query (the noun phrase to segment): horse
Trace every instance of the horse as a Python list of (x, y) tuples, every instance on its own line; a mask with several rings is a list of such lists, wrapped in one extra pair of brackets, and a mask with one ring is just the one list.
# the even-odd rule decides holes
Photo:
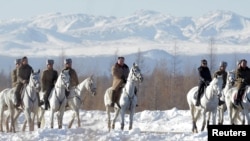
[(238, 88), (236, 87), (234, 87), (228, 90), (225, 94), (225, 100), (228, 112), (229, 120), (230, 124), (232, 125), (237, 124), (236, 122), (236, 118), (240, 116), (239, 114), (241, 113), (242, 115), (242, 119), (241, 124), (244, 125), (245, 123), (245, 118), (247, 118), (247, 124), (250, 125), (250, 114), (249, 116), (250, 108), (250, 86), (246, 86), (246, 88), (241, 100), (241, 103), (239, 105), (235, 105), (234, 102), (235, 98), (236, 99), (238, 91)]
[(74, 111), (74, 115), (73, 113), (72, 118), (69, 123), (68, 128), (72, 128), (71, 127), (74, 121), (75, 117), (77, 117), (78, 125), (79, 128), (81, 125), (81, 123), (79, 115), (79, 109), (80, 109), (84, 99), (84, 94), (85, 92), (89, 92), (93, 96), (95, 96), (96, 92), (96, 85), (93, 79), (93, 75), (91, 75), (91, 76), (85, 79), (74, 88), (70, 90), (70, 93), (67, 99), (68, 104), (69, 108), (70, 109)]
[[(225, 101), (225, 94), (228, 90), (234, 86), (235, 82), (235, 72), (233, 71), (228, 71), (227, 74), (226, 85), (222, 92), (222, 96), (220, 98), (221, 101)], [(227, 108), (226, 109), (226, 105), (225, 103), (220, 105), (219, 105), (217, 109), (218, 111), (217, 110), (218, 114), (218, 125), (222, 125), (224, 121), (224, 112), (225, 112)]]
[(190, 89), (187, 94), (187, 100), (191, 114), (192, 118), (192, 125), (193, 123), (192, 131), (193, 133), (197, 133), (198, 132), (196, 124), (197, 121), (200, 116), (200, 115), (202, 111), (203, 118), (201, 130), (202, 131), (204, 130), (206, 123), (206, 114), (208, 114), (207, 124), (208, 126), (211, 114), (212, 112), (212, 124), (215, 125), (216, 123), (216, 116), (218, 103), (219, 99), (218, 98), (221, 94), (222, 89), (223, 79), (221, 75), (217, 75), (219, 76), (214, 77), (212, 81), (210, 83), (206, 88), (200, 100), (201, 101), (201, 105), (199, 106), (195, 106), (196, 101), (195, 96), (198, 92), (198, 86), (196, 86)]
[[(16, 120), (19, 116), (22, 110), (15, 108), (14, 104), (15, 94), (14, 96), (15, 87), (13, 88), (7, 88), (1, 91), (0, 94), (0, 132), (3, 132), (3, 127), (4, 115), (4, 111), (8, 110), (8, 113), (5, 124), (6, 126), (6, 131), (9, 132), (16, 132), (15, 129), (15, 124)], [(10, 117), (10, 129), (8, 122)]]
[[(135, 87), (137, 82), (141, 82), (143, 81), (143, 77), (140, 70), (139, 66), (137, 64), (133, 63), (132, 69), (131, 67), (127, 80), (127, 81), (124, 87), (123, 87), (119, 102), (121, 109), (116, 105), (114, 106), (115, 114), (112, 124), (112, 129), (116, 128), (115, 127), (115, 125), (116, 119), (120, 111), (121, 121), (121, 130), (125, 129), (124, 128), (124, 120), (125, 112), (128, 111), (129, 111), (130, 120), (129, 123), (129, 130), (132, 129), (133, 121), (133, 117), (135, 110), (135, 109), (137, 102), (137, 97), (135, 94)], [(111, 129), (110, 113), (111, 109), (111, 96), (112, 86), (105, 91), (104, 98), (104, 104), (105, 104), (108, 121), (108, 126), (109, 132)]]
[(59, 130), (60, 129), (62, 128), (63, 114), (64, 116), (65, 107), (67, 103), (67, 99), (65, 94), (65, 90), (69, 91), (70, 81), (70, 79), (69, 70), (62, 70), (58, 77), (54, 87), (52, 90), (48, 99), (50, 104), (50, 127), (53, 128), (54, 122), (54, 113), (57, 112), (58, 126)]
[(39, 106), (38, 92), (40, 91), (40, 70), (39, 70), (36, 72), (32, 71), (29, 79), (29, 83), (26, 85), (24, 85), (24, 87), (22, 90), (22, 94), (23, 110), (25, 117), (25, 121), (23, 125), (22, 131), (25, 131), (26, 123), (26, 122), (28, 123), (29, 131), (34, 131), (34, 125), (35, 117), (37, 117)]

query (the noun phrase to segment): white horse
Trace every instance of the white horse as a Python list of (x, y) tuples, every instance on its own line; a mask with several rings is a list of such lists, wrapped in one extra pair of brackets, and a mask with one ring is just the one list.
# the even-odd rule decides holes
[[(14, 95), (15, 88), (6, 88), (0, 92), (0, 132), (4, 132), (3, 131), (4, 113), (6, 109), (8, 113), (6, 120), (5, 121), (6, 131), (9, 132), (16, 132), (15, 129), (15, 124), (16, 120), (20, 114), (21, 112), (21, 110), (20, 109), (16, 109), (14, 105), (15, 93)], [(9, 117), (10, 119), (10, 129), (9, 126)]]
[(36, 117), (37, 117), (39, 105), (38, 104), (38, 93), (40, 90), (40, 70), (36, 71), (38, 72), (32, 72), (30, 76), (29, 83), (23, 87), (22, 92), (23, 99), (22, 97), (23, 107), (23, 111), (26, 119), (24, 124), (22, 130), (25, 131), (26, 123), (27, 122), (29, 127), (29, 131), (34, 131), (34, 122)]
[(194, 98), (198, 91), (198, 86), (196, 86), (189, 90), (189, 91), (187, 94), (187, 100), (190, 110), (192, 118), (193, 125), (192, 130), (195, 134), (196, 133), (198, 132), (196, 124), (197, 121), (200, 116), (202, 110), (202, 112), (203, 118), (201, 131), (203, 131), (205, 127), (206, 123), (206, 114), (208, 113), (207, 125), (209, 124), (210, 116), (212, 112), (212, 117), (213, 125), (217, 124), (216, 123), (216, 116), (218, 103), (219, 99), (218, 99), (221, 94), (223, 81), (221, 74), (220, 76), (214, 77), (213, 79), (204, 91), (204, 93), (201, 97), (200, 102), (201, 100), (201, 105), (199, 106), (195, 106), (196, 100), (195, 98)]
[[(222, 96), (220, 98), (221, 101), (225, 101), (225, 93), (227, 93), (227, 91), (233, 87), (235, 83), (235, 72), (233, 71), (229, 71), (228, 70), (227, 75), (226, 85), (222, 92)], [(218, 124), (221, 125), (223, 124), (224, 120), (224, 112), (225, 112), (227, 108), (226, 109), (226, 105), (225, 103), (223, 104), (218, 106)]]
[(70, 83), (70, 79), (69, 70), (63, 70), (59, 75), (54, 87), (52, 90), (48, 99), (50, 104), (50, 115), (51, 125), (50, 123), (51, 128), (53, 128), (54, 122), (54, 113), (57, 112), (58, 126), (59, 129), (63, 128), (62, 127), (63, 116), (64, 114), (65, 108), (67, 101), (66, 95), (65, 94), (65, 90), (69, 90)]
[(91, 75), (91, 76), (87, 78), (77, 85), (78, 86), (70, 90), (70, 94), (67, 99), (68, 100), (68, 104), (69, 108), (70, 109), (74, 111), (74, 115), (73, 113), (72, 118), (69, 123), (68, 128), (72, 128), (71, 127), (74, 121), (75, 117), (77, 117), (78, 128), (79, 127), (81, 126), (81, 122), (79, 114), (79, 108), (80, 110), (82, 103), (83, 105), (84, 97), (84, 93), (88, 92), (92, 94), (92, 96), (95, 96), (96, 92), (96, 85), (93, 79), (93, 75)]
[[(121, 128), (123, 131), (124, 127), (124, 120), (125, 112), (128, 111), (129, 111), (129, 120), (130, 118), (129, 125), (129, 130), (132, 129), (133, 121), (133, 117), (135, 110), (135, 109), (137, 102), (137, 97), (135, 94), (135, 87), (137, 82), (142, 82), (143, 80), (143, 78), (138, 65), (134, 63), (131, 69), (130, 70), (127, 80), (127, 82), (124, 87), (122, 91), (121, 96), (119, 102), (121, 109), (118, 108), (116, 104), (114, 108), (115, 112), (115, 116), (112, 123), (112, 129), (116, 128), (115, 127), (115, 125), (116, 119), (120, 111), (121, 121)], [(112, 88), (111, 87), (107, 89), (104, 96), (104, 102), (106, 109), (108, 121), (108, 128), (110, 132), (111, 124), (110, 118), (111, 104), (111, 92)]]
[(242, 97), (241, 102), (239, 105), (235, 105), (234, 102), (234, 101), (236, 98), (238, 91), (237, 87), (234, 87), (228, 90), (225, 94), (225, 100), (228, 112), (229, 120), (230, 124), (235, 125), (233, 124), (237, 124), (236, 122), (236, 118), (240, 116), (240, 112), (242, 115), (243, 120), (242, 118), (241, 124), (244, 125), (245, 123), (245, 117), (247, 118), (248, 124), (249, 126), (250, 124), (250, 114), (249, 116), (250, 108), (250, 86), (246, 86), (246, 89)]

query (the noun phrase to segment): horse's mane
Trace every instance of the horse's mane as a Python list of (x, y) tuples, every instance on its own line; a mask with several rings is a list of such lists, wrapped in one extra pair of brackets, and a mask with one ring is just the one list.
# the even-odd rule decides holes
[(223, 80), (222, 75), (217, 75), (211, 80), (213, 81), (211, 81), (209, 86), (210, 86), (214, 85), (218, 80), (219, 82), (219, 78), (222, 82)]

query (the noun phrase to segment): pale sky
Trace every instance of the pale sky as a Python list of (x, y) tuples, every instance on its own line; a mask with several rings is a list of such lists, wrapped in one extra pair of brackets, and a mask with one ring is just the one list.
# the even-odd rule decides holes
[(250, 17), (250, 11), (249, 4), (250, 4), (249, 0), (0, 0), (0, 19), (24, 18), (25, 19), (30, 18), (34, 16), (39, 15), (50, 13), (54, 13), (59, 12), (63, 14), (77, 14), (81, 13), (94, 15), (113, 16), (119, 17), (126, 16), (133, 14), (135, 11), (143, 9), (146, 10), (153, 10), (165, 14), (169, 14), (173, 16), (182, 17), (186, 16), (191, 17), (198, 17), (203, 15), (209, 12), (217, 10), (222, 10), (231, 11), (246, 17)]

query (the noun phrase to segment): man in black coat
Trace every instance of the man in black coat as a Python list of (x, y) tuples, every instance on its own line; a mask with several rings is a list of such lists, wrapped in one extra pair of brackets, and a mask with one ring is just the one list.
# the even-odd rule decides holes
[(204, 90), (209, 84), (212, 80), (211, 74), (209, 68), (207, 66), (207, 60), (203, 59), (202, 61), (201, 59), (201, 65), (198, 69), (199, 75), (199, 80), (198, 93), (196, 103), (195, 105), (198, 106), (200, 105), (200, 102), (201, 94), (205, 93), (204, 92)]

